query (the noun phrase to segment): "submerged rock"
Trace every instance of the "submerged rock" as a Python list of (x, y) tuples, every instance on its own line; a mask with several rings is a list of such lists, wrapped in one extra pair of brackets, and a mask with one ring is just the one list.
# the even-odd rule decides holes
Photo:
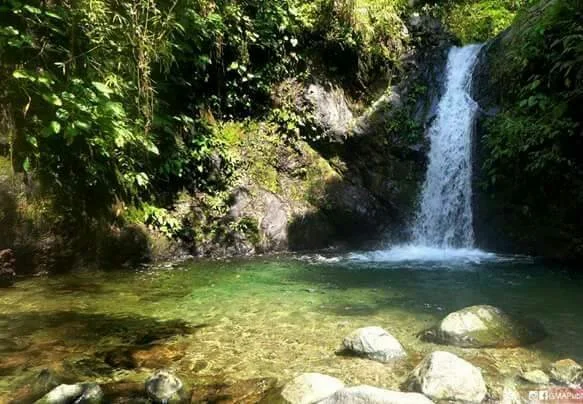
[(333, 377), (317, 373), (305, 373), (295, 378), (286, 384), (281, 392), (281, 397), (284, 403), (291, 404), (314, 404), (330, 396), (344, 387), (344, 383), (338, 379)]
[(345, 338), (343, 342), (343, 346), (346, 350), (359, 356), (382, 362), (386, 362), (405, 357), (407, 354), (398, 340), (385, 330), (379, 327), (364, 327), (356, 330)]
[(317, 404), (430, 404), (434, 402), (422, 394), (393, 391), (383, 389), (369, 386), (356, 386), (339, 390), (331, 396)]
[(146, 394), (143, 383), (131, 382), (117, 382), (103, 385), (102, 387), (104, 392), (104, 402), (110, 404), (149, 404), (151, 403)]
[(191, 403), (239, 404), (254, 404), (262, 401), (268, 393), (276, 389), (277, 379), (273, 378), (260, 378), (240, 381), (229, 384), (222, 383), (213, 385), (200, 386), (196, 386), (193, 390), (191, 397)]
[(544, 338), (546, 333), (540, 323), (516, 318), (493, 306), (485, 305), (477, 305), (468, 307), (449, 314), (435, 327), (421, 333), (421, 338), (426, 341), (455, 346), (476, 348), (491, 347), (515, 347), (536, 342)]
[(11, 403), (18, 403), (25, 402), (27, 403), (34, 402), (44, 396), (53, 389), (61, 384), (59, 381), (60, 377), (56, 375), (56, 373), (50, 369), (42, 369), (39, 373), (27, 379), (24, 386), (13, 393), (12, 399)]
[(183, 383), (177, 376), (170, 372), (165, 370), (160, 370), (155, 373), (146, 380), (145, 385), (146, 392), (149, 398), (155, 403), (160, 403), (169, 404), (184, 402), (184, 396)]
[(63, 384), (55, 388), (42, 398), (35, 403), (38, 404), (68, 404), (72, 403), (79, 404), (97, 404), (102, 402), (104, 396), (100, 386), (94, 383), (80, 383), (71, 385)]
[(461, 401), (471, 403), (479, 403), (485, 398), (487, 390), (481, 371), (470, 363), (448, 352), (437, 351), (432, 353), (424, 358), (420, 364), (414, 369), (405, 383), (407, 390), (419, 392), (424, 394), (430, 398), (437, 401), (444, 400)]
[(16, 276), (15, 267), (16, 260), (15, 260), (13, 251), (9, 249), (0, 251), (0, 288), (9, 287), (13, 285), (15, 281)]
[(520, 375), (521, 379), (532, 384), (548, 384), (550, 380), (549, 376), (544, 372), (541, 370), (536, 370), (526, 372)]
[(502, 395), (499, 402), (501, 404), (523, 404), (523, 400), (519, 391), (511, 380), (508, 380), (504, 383), (502, 391)]
[(583, 368), (578, 363), (571, 359), (563, 359), (553, 363), (550, 368), (550, 374), (553, 381), (560, 384), (572, 387), (579, 387), (583, 385)]

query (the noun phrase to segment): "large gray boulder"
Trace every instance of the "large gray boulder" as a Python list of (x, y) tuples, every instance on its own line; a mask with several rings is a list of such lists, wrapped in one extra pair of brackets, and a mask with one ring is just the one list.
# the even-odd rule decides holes
[(325, 85), (317, 84), (310, 84), (305, 93), (305, 98), (312, 111), (312, 114), (316, 124), (329, 136), (333, 139), (342, 140), (349, 136), (354, 117), (349, 107), (343, 90), (339, 87), (329, 84)]
[(159, 370), (152, 375), (146, 380), (145, 385), (146, 392), (149, 398), (155, 403), (173, 404), (182, 402), (185, 398), (184, 388), (182, 381), (175, 375), (169, 371), (165, 370)]
[(498, 308), (487, 305), (477, 305), (465, 308), (449, 314), (435, 327), (423, 332), (421, 336), (424, 340), (441, 344), (475, 348), (492, 347), (516, 347), (536, 342), (544, 338), (546, 334), (541, 324), (537, 322), (520, 319), (510, 315)]
[(571, 359), (562, 359), (551, 364), (550, 371), (551, 379), (556, 383), (567, 386), (577, 388), (583, 386), (583, 367), (573, 360)]
[(398, 340), (385, 330), (379, 327), (374, 326), (372, 327), (366, 327), (358, 329), (353, 332), (344, 339), (343, 344), (344, 349), (351, 353), (374, 360), (381, 362), (388, 362), (405, 357), (407, 354)]
[(287, 404), (312, 404), (317, 403), (333, 394), (344, 387), (344, 383), (338, 379), (333, 377), (317, 373), (303, 373), (286, 384), (281, 392), (282, 401)]
[(430, 399), (423, 395), (418, 393), (412, 393), (393, 391), (383, 389), (369, 386), (356, 386), (339, 390), (331, 396), (317, 404), (430, 404), (434, 403)]
[(64, 384), (60, 385), (52, 390), (34, 404), (68, 404), (72, 403), (79, 404), (97, 404), (102, 402), (103, 398), (103, 392), (99, 385), (92, 383), (81, 383), (70, 385)]
[(486, 386), (481, 371), (468, 362), (451, 353), (438, 351), (426, 356), (410, 375), (405, 384), (407, 390), (419, 392), (424, 394), (435, 401), (460, 401), (470, 403), (480, 403), (485, 398), (487, 391)]

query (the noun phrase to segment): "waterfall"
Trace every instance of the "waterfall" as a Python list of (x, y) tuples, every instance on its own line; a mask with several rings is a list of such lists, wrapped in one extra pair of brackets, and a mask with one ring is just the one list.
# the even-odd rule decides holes
[(462, 47), (453, 47), (449, 52), (446, 70), (447, 74), (445, 92), (438, 104), (437, 115), (428, 132), (431, 145), (428, 157), (429, 163), (422, 191), (420, 205), (413, 228), (413, 244), (438, 248), (468, 248), (474, 246), (474, 237), (472, 211), (472, 190), (471, 137), (474, 120), (478, 107), (469, 94), (474, 68), (481, 45), (469, 45)]

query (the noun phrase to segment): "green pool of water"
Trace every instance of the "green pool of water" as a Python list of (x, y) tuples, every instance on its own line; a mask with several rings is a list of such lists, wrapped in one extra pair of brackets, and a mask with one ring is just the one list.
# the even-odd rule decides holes
[[(171, 367), (188, 382), (194, 384), (259, 377), (275, 377), (283, 381), (301, 372), (316, 371), (339, 377), (349, 384), (367, 384), (396, 389), (423, 355), (438, 349), (451, 351), (482, 368), (489, 384), (497, 386), (520, 371), (546, 367), (552, 361), (567, 357), (583, 362), (583, 278), (570, 272), (544, 266), (532, 260), (468, 257), (442, 262), (389, 260), (373, 255), (347, 255), (337, 257), (292, 256), (211, 262), (199, 261), (176, 267), (114, 272), (90, 271), (58, 276), (45, 276), (23, 280), (0, 294), (0, 402), (7, 401), (34, 375), (44, 368), (53, 369), (75, 380), (96, 380), (103, 383), (121, 380), (141, 380), (156, 367)], [(528, 347), (506, 349), (465, 349), (439, 346), (420, 341), (415, 335), (453, 311), (472, 304), (490, 304), (539, 319), (551, 334), (544, 340)], [(370, 325), (382, 326), (400, 340), (410, 355), (407, 360), (388, 365), (336, 354), (343, 337), (356, 328)]]

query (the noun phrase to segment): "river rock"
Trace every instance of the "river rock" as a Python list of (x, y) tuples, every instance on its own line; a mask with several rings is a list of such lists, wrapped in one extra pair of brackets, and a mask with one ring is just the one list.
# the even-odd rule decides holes
[(281, 396), (284, 403), (293, 404), (310, 404), (317, 403), (333, 394), (344, 387), (344, 383), (338, 379), (333, 377), (317, 373), (304, 373), (287, 383), (281, 392)]
[(331, 396), (317, 403), (320, 404), (430, 404), (434, 402), (422, 394), (393, 391), (383, 389), (369, 386), (356, 386), (339, 390)]
[(155, 403), (159, 403), (170, 404), (182, 402), (184, 399), (184, 394), (183, 383), (176, 375), (166, 370), (160, 370), (156, 372), (146, 380), (145, 385), (146, 392), (149, 398)]
[(514, 347), (533, 343), (543, 339), (546, 334), (541, 324), (534, 321), (519, 319), (508, 314), (493, 306), (485, 305), (478, 305), (465, 308), (449, 314), (435, 327), (421, 333), (421, 338), (426, 341), (455, 346), (476, 348), (493, 347)]
[(521, 379), (532, 384), (537, 384), (541, 385), (548, 384), (550, 380), (549, 376), (544, 372), (541, 370), (536, 370), (526, 372), (520, 375)]
[(580, 387), (583, 383), (583, 369), (578, 363), (571, 359), (564, 359), (553, 363), (550, 368), (550, 374), (553, 381), (560, 384), (572, 387)]
[(444, 400), (461, 401), (471, 403), (480, 403), (484, 398), (487, 392), (485, 383), (480, 370), (468, 362), (451, 353), (439, 351), (432, 353), (424, 358), (421, 362), (413, 371), (405, 383), (407, 390), (412, 391), (420, 392), (432, 399), (438, 401)]
[(16, 261), (15, 260), (13, 251), (9, 249), (0, 251), (0, 288), (9, 287), (13, 285), (16, 277), (15, 266)]
[(405, 357), (407, 354), (398, 340), (385, 330), (379, 327), (365, 327), (356, 330), (346, 337), (343, 342), (343, 347), (348, 351), (357, 355), (381, 362), (386, 362)]
[(103, 398), (103, 393), (99, 385), (92, 383), (80, 383), (71, 385), (63, 384), (57, 387), (52, 390), (42, 398), (35, 403), (38, 404), (68, 404), (72, 403), (79, 404), (97, 404), (102, 402)]

